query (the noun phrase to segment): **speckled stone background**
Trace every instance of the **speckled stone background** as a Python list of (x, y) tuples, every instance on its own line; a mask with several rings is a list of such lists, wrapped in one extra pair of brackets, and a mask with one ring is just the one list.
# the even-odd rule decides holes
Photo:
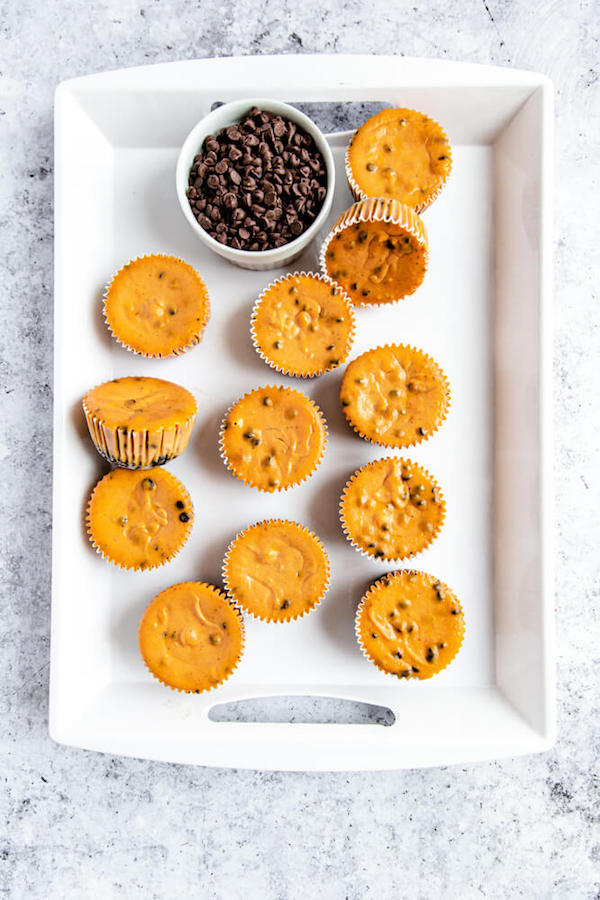
[[(3, 789), (1, 793), (0, 891), (14, 898), (249, 898), (263, 900), (362, 898), (600, 898), (599, 623), (598, 494), (600, 483), (598, 172), (600, 137), (599, 2), (592, 0), (480, 0), (391, 3), (386, 0), (332, 0), (328, 3), (245, 0), (100, 0), (92, 5), (68, 1), (5, 0), (0, 6), (0, 236), (2, 279), (0, 416), (2, 592), (0, 677)], [(106, 69), (195, 57), (278, 53), (379, 52), (496, 64), (546, 72), (556, 82), (556, 297), (555, 373), (559, 741), (553, 751), (541, 756), (455, 768), (371, 774), (293, 774), (203, 769), (104, 756), (54, 745), (47, 736), (51, 519), (53, 90), (60, 80)]]

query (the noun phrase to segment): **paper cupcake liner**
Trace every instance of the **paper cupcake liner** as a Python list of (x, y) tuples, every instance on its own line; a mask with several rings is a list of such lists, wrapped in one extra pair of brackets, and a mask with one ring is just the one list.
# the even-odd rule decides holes
[[(278, 493), (286, 491), (303, 483), (312, 476), (323, 460), (328, 438), (328, 432), (325, 418), (319, 406), (304, 393), (294, 388), (275, 385), (263, 385), (245, 393), (229, 406), (224, 415), (221, 424), (219, 434), (219, 450), (220, 456), (225, 465), (235, 477), (247, 486), (255, 488), (266, 493)], [(224, 446), (224, 438), (228, 417), (237, 405), (247, 397), (260, 390), (277, 390), (300, 396), (313, 408), (322, 426), (323, 440), (319, 454), (314, 463), (314, 467), (301, 478), (288, 484), (271, 488), (256, 484), (239, 473), (231, 463)]]
[[(348, 228), (361, 222), (383, 222), (396, 225), (415, 238), (424, 249), (424, 277), (428, 269), (429, 247), (427, 233), (424, 224), (415, 211), (399, 201), (382, 198), (366, 198), (355, 203), (340, 216), (323, 242), (319, 255), (319, 266), (324, 276), (330, 278), (326, 263), (326, 256), (329, 245), (336, 235)], [(353, 305), (361, 307), (372, 307), (392, 304), (412, 295), (422, 283), (423, 280), (411, 291), (401, 296), (385, 299), (368, 301), (350, 299)]]
[(181, 481), (169, 472), (186, 502), (185, 507), (190, 519), (185, 523), (185, 530), (183, 539), (178, 547), (166, 558), (143, 568), (138, 565), (123, 563), (107, 554), (95, 540), (91, 514), (91, 507), (95, 493), (105, 476), (101, 478), (94, 488), (88, 501), (85, 517), (86, 530), (91, 544), (101, 558), (123, 570), (145, 572), (160, 568), (167, 564), (179, 554), (188, 541), (194, 522), (194, 509), (190, 494)]
[[(103, 317), (106, 325), (111, 335), (118, 344), (128, 351), (145, 358), (160, 359), (175, 357), (183, 354), (193, 347), (200, 343), (209, 320), (211, 311), (209, 294), (205, 282), (194, 268), (182, 258), (164, 254), (149, 254), (144, 256), (131, 259), (114, 274), (104, 289), (102, 298), (103, 308)], [(107, 314), (107, 298), (115, 280), (127, 265), (136, 262), (141, 259), (159, 259), (178, 262), (185, 266), (201, 284), (206, 294), (206, 304), (204, 317), (197, 326), (197, 330), (187, 342), (167, 353), (149, 353), (133, 347), (120, 337), (111, 324)]]
[[(360, 201), (368, 198), (369, 196), (358, 184), (353, 173), (350, 161), (350, 151), (356, 133), (361, 129), (357, 129), (354, 133), (346, 148), (344, 160), (345, 172), (349, 188), (355, 200)], [(437, 185), (433, 187), (421, 202), (412, 207), (417, 214), (421, 214), (425, 210), (435, 201), (446, 185), (451, 169)], [(444, 138), (448, 143), (449, 150), (445, 152), (449, 158), (452, 165), (452, 156), (450, 144), (446, 133), (442, 127), (434, 120), (429, 115), (428, 117), (437, 127)]]
[[(216, 593), (224, 598), (228, 604), (234, 611), (239, 621), (240, 627), (240, 646), (238, 655), (229, 672), (215, 684), (206, 687), (201, 690), (190, 691), (183, 688), (179, 688), (172, 685), (160, 678), (149, 666), (142, 652), (141, 645), (141, 625), (148, 607), (144, 611), (138, 627), (138, 647), (143, 664), (152, 677), (163, 685), (178, 693), (193, 694), (197, 694), (206, 693), (219, 687), (232, 676), (238, 667), (245, 650), (245, 626), (243, 616), (239, 609), (222, 590), (215, 586), (205, 582), (180, 582), (169, 587), (175, 587), (181, 584), (192, 584), (210, 588)], [(156, 599), (169, 588), (167, 588), (154, 597), (151, 603)]]
[[(383, 457), (377, 460), (367, 463), (355, 471), (351, 477), (346, 483), (340, 499), (339, 512), (342, 529), (349, 543), (365, 557), (374, 560), (387, 563), (395, 564), (414, 557), (430, 547), (441, 531), (445, 522), (446, 512), (446, 503), (442, 492), (437, 481), (425, 467), (412, 460), (402, 457)], [(409, 465), (418, 468), (425, 478), (429, 479), (436, 488), (440, 499), (441, 513), (438, 525), (429, 535), (425, 543), (417, 550), (411, 551), (401, 556), (393, 557), (378, 555), (374, 552), (364, 548), (356, 541), (348, 528), (344, 514), (344, 507), (346, 498), (350, 489), (359, 475), (366, 470), (388, 459)]]
[[(438, 375), (443, 386), (447, 401), (445, 406), (435, 427), (423, 435), (416, 435), (413, 440), (407, 443), (390, 443), (365, 435), (356, 423), (352, 421), (346, 407), (342, 406), (342, 411), (348, 424), (355, 432), (360, 437), (370, 443), (390, 449), (407, 449), (422, 443), (427, 440), (439, 430), (446, 420), (452, 401), (452, 394), (449, 380), (444, 372), (435, 359), (424, 351), (412, 345), (404, 344), (384, 344), (366, 351), (348, 363), (348, 366), (372, 353), (376, 350), (400, 346), (411, 350), (417, 353), (426, 360), (434, 364), (438, 370)], [(343, 380), (340, 389), (340, 402), (343, 389)]]
[[(284, 624), (304, 617), (316, 609), (320, 604), (328, 592), (331, 582), (331, 568), (329, 556), (323, 543), (314, 532), (301, 523), (292, 520), (276, 518), (278, 519), (266, 519), (256, 523), (237, 533), (228, 546), (222, 565), (222, 578), (227, 593), (233, 603), (242, 608), (244, 612), (250, 615), (253, 619), (269, 623)], [(229, 557), (236, 543), (254, 530), (266, 524), (273, 525), (291, 525), (296, 527), (316, 541), (322, 552), (326, 569), (324, 586), (321, 595), (313, 604), (302, 611), (284, 618), (276, 618), (261, 615), (253, 610), (242, 601), (236, 597), (230, 586), (228, 570)]]
[[(333, 280), (327, 275), (302, 270), (289, 273), (270, 283), (263, 290), (255, 302), (251, 315), (251, 340), (256, 351), (262, 360), (269, 366), (276, 371), (287, 376), (309, 378), (318, 377), (343, 365), (350, 354), (356, 333), (356, 318), (351, 300), (341, 285)], [(329, 285), (340, 295), (345, 302), (350, 323), (350, 329), (345, 353), (339, 357), (339, 361), (334, 367), (333, 365), (311, 373), (301, 372), (277, 363), (266, 355), (258, 343), (256, 332), (256, 318), (260, 305), (267, 294), (272, 288), (296, 276), (301, 277), (308, 277)]]
[(110, 426), (100, 417), (92, 413), (88, 408), (84, 397), (82, 405), (91, 438), (99, 454), (110, 464), (131, 469), (144, 469), (162, 465), (180, 455), (188, 445), (197, 413), (182, 422), (168, 428), (158, 428), (154, 430), (142, 429), (131, 429), (121, 426)]
[[(361, 599), (356, 610), (354, 628), (357, 641), (362, 654), (367, 661), (379, 669), (383, 674), (392, 678), (396, 681), (411, 683), (417, 683), (430, 680), (445, 670), (456, 658), (462, 647), (466, 630), (464, 622), (464, 611), (460, 602), (450, 587), (440, 580), (421, 570), (409, 569), (403, 569), (396, 572), (386, 573), (371, 584)], [(366, 602), (372, 592), (382, 584), (386, 585), (386, 579), (393, 579), (395, 575), (403, 574), (421, 576), (427, 579), (431, 578), (435, 581), (439, 581), (440, 585), (450, 591), (455, 598), (458, 607), (463, 615), (463, 627), (460, 636), (460, 642), (455, 654), (450, 658), (444, 666), (424, 680), (410, 676), (403, 676), (390, 671), (383, 666), (380, 662), (371, 656), (363, 643), (360, 625), (361, 616)]]

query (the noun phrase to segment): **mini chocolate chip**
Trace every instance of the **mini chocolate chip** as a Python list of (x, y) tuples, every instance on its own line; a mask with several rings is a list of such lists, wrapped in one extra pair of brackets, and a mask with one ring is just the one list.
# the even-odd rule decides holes
[(179, 500), (175, 503), (176, 508), (182, 510), (185, 508), (185, 505), (183, 501)]
[(179, 520), (184, 523), (188, 522), (189, 520), (189, 516), (187, 513), (183, 512), (179, 514)]

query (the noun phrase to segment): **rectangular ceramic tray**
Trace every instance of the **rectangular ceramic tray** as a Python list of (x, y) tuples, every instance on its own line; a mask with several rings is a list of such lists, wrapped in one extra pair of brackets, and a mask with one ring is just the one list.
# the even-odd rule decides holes
[[(63, 83), (56, 94), (56, 227), (54, 511), (50, 733), (59, 742), (113, 753), (199, 764), (280, 769), (385, 769), (446, 764), (540, 751), (554, 742), (550, 474), (550, 395), (551, 85), (538, 74), (462, 64), (395, 58), (298, 55), (193, 61), (111, 72)], [(424, 216), (431, 243), (431, 267), (416, 295), (387, 309), (359, 310), (355, 354), (389, 340), (413, 343), (435, 356), (451, 379), (454, 402), (446, 424), (431, 440), (406, 453), (432, 470), (447, 496), (447, 522), (438, 540), (413, 563), (451, 584), (463, 603), (468, 628), (463, 648), (451, 666), (429, 682), (406, 683), (382, 674), (360, 655), (353, 633), (354, 608), (369, 582), (391, 567), (362, 558), (345, 540), (338, 523), (338, 498), (347, 477), (361, 465), (387, 452), (355, 437), (344, 424), (337, 398), (342, 371), (299, 384), (324, 410), (331, 433), (324, 463), (307, 483), (280, 495), (264, 495), (239, 483), (225, 468), (216, 451), (218, 428), (224, 410), (239, 395), (260, 384), (292, 382), (266, 368), (251, 346), (248, 327), (251, 304), (264, 285), (283, 272), (253, 273), (231, 266), (199, 244), (177, 206), (174, 175), (177, 152), (188, 131), (213, 103), (254, 95), (301, 103), (373, 102), (422, 109), (444, 125), (453, 144), (454, 168), (446, 189)], [(246, 653), (236, 674), (216, 692), (190, 696), (173, 693), (152, 680), (139, 659), (136, 635), (143, 608), (158, 591), (179, 580), (196, 579), (219, 583), (222, 556), (232, 536), (252, 522), (275, 515), (303, 521), (325, 541), (332, 560), (333, 584), (322, 607), (301, 621), (281, 627), (248, 621)], [(100, 559), (87, 542), (82, 522), (89, 491), (106, 469), (89, 440), (79, 403), (88, 387), (124, 374), (158, 375), (187, 385), (198, 398), (199, 414), (189, 449), (169, 467), (190, 489), (197, 513), (192, 537), (178, 558), (162, 570), (144, 573), (123, 573)], [(101, 292), (109, 276), (130, 258), (154, 252), (181, 255), (201, 272), (211, 293), (212, 317), (201, 345), (178, 359), (145, 361), (119, 348), (109, 337), (101, 316)], [(214, 704), (277, 694), (341, 697), (389, 707), (396, 717), (394, 725), (219, 722), (208, 717)], [(332, 134), (338, 183), (331, 221), (351, 203), (341, 163), (349, 134)], [(293, 268), (315, 269), (318, 247), (315, 243)]]

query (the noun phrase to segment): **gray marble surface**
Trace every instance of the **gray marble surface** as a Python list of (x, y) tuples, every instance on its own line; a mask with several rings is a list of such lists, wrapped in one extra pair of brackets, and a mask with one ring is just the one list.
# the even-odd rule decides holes
[[(196, 0), (103, 0), (92, 7), (67, 0), (35, 5), (29, 0), (6, 0), (0, 13), (0, 244), (3, 256), (0, 405), (2, 618), (0, 666), (3, 789), (1, 793), (0, 891), (14, 898), (274, 898), (473, 898), (600, 898), (600, 773), (598, 763), (598, 612), (600, 597), (597, 497), (600, 485), (598, 363), (598, 148), (600, 140), (599, 3), (595, 0), (574, 2), (490, 0), (400, 4), (373, 0), (332, 0), (323, 11), (318, 3)], [(558, 622), (558, 743), (545, 755), (463, 767), (390, 773), (311, 774), (216, 770), (110, 757), (54, 745), (47, 735), (51, 519), (53, 90), (60, 80), (106, 69), (195, 57), (277, 53), (382, 52), (513, 66), (546, 72), (556, 85), (555, 363), (556, 599)]]

